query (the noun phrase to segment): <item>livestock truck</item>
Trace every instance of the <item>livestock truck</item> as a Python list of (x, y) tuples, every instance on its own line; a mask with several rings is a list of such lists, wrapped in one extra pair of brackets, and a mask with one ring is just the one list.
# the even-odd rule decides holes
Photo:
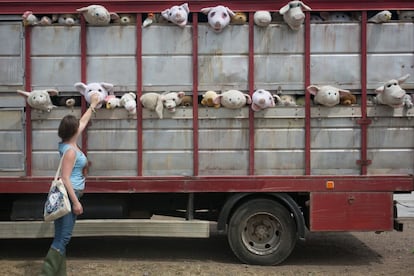
[[(268, 265), (279, 264), (290, 255), (298, 239), (305, 239), (305, 232), (346, 231), (403, 231), (403, 223), (399, 220), (393, 196), (399, 193), (411, 193), (414, 189), (414, 108), (386, 106), (372, 101), (378, 87), (407, 74), (412, 75), (401, 86), (409, 96), (414, 90), (414, 23), (398, 17), (401, 11), (414, 10), (413, 1), (332, 1), (306, 0), (305, 21), (295, 31), (280, 18), (280, 10), (288, 1), (187, 1), (190, 12), (185, 27), (160, 20), (160, 12), (180, 3), (174, 1), (124, 0), (93, 3), (86, 1), (0, 1), (0, 238), (41, 238), (53, 236), (53, 223), (43, 222), (43, 205), (59, 160), (57, 128), (62, 117), (71, 113), (79, 118), (88, 106), (81, 94), (73, 87), (75, 83), (104, 82), (113, 84), (116, 97), (132, 91), (137, 97), (137, 112), (131, 116), (124, 107), (97, 110), (78, 143), (90, 161), (83, 204), (85, 212), (80, 216), (73, 233), (75, 237), (102, 236), (146, 236), (208, 238), (211, 226), (226, 235), (232, 251), (243, 263)], [(257, 88), (305, 99), (304, 103), (291, 106), (278, 105), (256, 112), (248, 104), (237, 109), (206, 107), (199, 102), (206, 91), (224, 92), (228, 90), (238, 90), (251, 96)], [(79, 15), (76, 9), (97, 3), (113, 13), (133, 15), (130, 25), (114, 22), (103, 25), (90, 25), (82, 14), (75, 25), (22, 23), (22, 15), (29, 10), (37, 17), (67, 14)], [(162, 119), (141, 105), (140, 97), (147, 93), (162, 93), (182, 91), (194, 101), (191, 106), (179, 106), (173, 114), (164, 109)], [(328, 107), (314, 103), (312, 96), (306, 88), (310, 85), (329, 85), (348, 90), (358, 98), (355, 104)], [(246, 15), (246, 22), (238, 24), (231, 23), (220, 32), (214, 31), (201, 9), (221, 5)], [(57, 107), (43, 112), (32, 108), (16, 90), (30, 91), (55, 88), (60, 94), (51, 98)], [(350, 15), (346, 21), (310, 20), (322, 12), (341, 12)], [(270, 11), (274, 20), (265, 27), (254, 24), (254, 13), (259, 10)], [(374, 23), (369, 20), (373, 14), (388, 9), (393, 17), (386, 22)], [(70, 107), (58, 104), (69, 97), (80, 103)], [(148, 16), (155, 16), (151, 25), (142, 26)]]

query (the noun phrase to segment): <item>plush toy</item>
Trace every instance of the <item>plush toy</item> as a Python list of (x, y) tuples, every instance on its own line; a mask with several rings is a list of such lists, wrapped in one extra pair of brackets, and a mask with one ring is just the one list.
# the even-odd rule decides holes
[(378, 12), (378, 13), (368, 19), (368, 22), (377, 23), (383, 23), (387, 22), (391, 20), (392, 16), (391, 12), (390, 12), (386, 10), (384, 11)]
[(213, 107), (218, 108), (221, 106), (220, 103), (214, 103), (214, 99), (218, 96), (216, 92), (209, 90), (211, 91), (206, 91), (203, 95), (201, 102), (202, 105), (208, 107)]
[(23, 21), (23, 25), (25, 26), (29, 26), (36, 25), (39, 23), (39, 19), (34, 15), (32, 11), (25, 11), (22, 16)]
[(357, 101), (356, 96), (350, 93), (345, 93), (340, 96), (340, 104), (343, 105), (353, 105), (357, 103)]
[(230, 23), (231, 17), (235, 16), (235, 13), (227, 7), (220, 5), (213, 7), (202, 8), (201, 11), (202, 13), (207, 14), (208, 18), (208, 22), (215, 32), (219, 33), (220, 32)]
[(315, 104), (319, 104), (330, 107), (334, 106), (340, 103), (340, 99), (341, 95), (348, 94), (350, 93), (350, 91), (337, 88), (329, 85), (322, 86), (320, 87), (315, 85), (311, 85), (307, 87), (307, 89), (311, 94), (315, 96), (314, 99)]
[(136, 94), (132, 92), (128, 92), (123, 95), (120, 100), (120, 106), (124, 107), (128, 112), (130, 115), (135, 114), (136, 114)]
[(120, 99), (118, 98), (114, 95), (108, 95), (105, 99), (104, 101), (106, 102), (106, 109), (115, 109), (115, 108), (120, 106)]
[(259, 111), (270, 107), (274, 107), (275, 105), (274, 96), (268, 91), (263, 89), (259, 89), (254, 92), (252, 96), (251, 107), (253, 111)]
[(118, 14), (119, 18), (114, 20), (114, 23), (117, 23), (123, 25), (135, 24), (136, 20), (136, 16), (133, 14)]
[(40, 25), (51, 25), (54, 21), (54, 19), (48, 16), (42, 16), (38, 23)]
[(173, 23), (181, 27), (184, 27), (187, 23), (188, 19), (188, 15), (190, 12), (188, 5), (188, 3), (184, 3), (183, 5), (177, 6), (177, 5), (163, 11), (161, 14), (164, 18)]
[(171, 92), (160, 94), (151, 92), (144, 94), (140, 97), (140, 101), (143, 107), (150, 110), (155, 111), (160, 119), (164, 118), (163, 117), (163, 109), (166, 108), (170, 112), (175, 112), (177, 106), (181, 104), (182, 99), (186, 94), (183, 92)]
[(274, 96), (277, 100), (277, 105), (282, 106), (290, 107), (294, 107), (297, 106), (296, 99), (297, 98), (293, 95), (289, 95), (285, 94), (287, 95), (274, 95)]
[(182, 99), (185, 95), (185, 92), (181, 92), (183, 91), (179, 92), (175, 92), (163, 93), (162, 97), (162, 101), (164, 106), (168, 111), (172, 113), (176, 111), (176, 107), (181, 104)]
[(246, 23), (247, 21), (247, 14), (244, 12), (235, 12), (234, 16), (231, 17), (230, 23), (232, 24), (241, 25)]
[(414, 10), (407, 10), (405, 11), (397, 11), (398, 17), (399, 20), (402, 21), (412, 21), (410, 22), (414, 21)]
[(192, 96), (187, 95), (183, 97), (182, 96), (181, 105), (184, 106), (189, 107), (193, 105), (193, 101)]
[(79, 21), (78, 17), (74, 14), (62, 14), (60, 15), (59, 16), (57, 22), (64, 25), (71, 26), (79, 23)]
[(304, 21), (305, 17), (305, 15), (302, 10), (311, 11), (311, 8), (306, 5), (301, 1), (290, 1), (290, 2), (281, 8), (279, 12), (282, 15), (284, 20), (292, 30), (299, 30)]
[(320, 12), (320, 15), (324, 21), (333, 22), (349, 22), (353, 21), (350, 15), (344, 12)]
[(212, 101), (216, 104), (220, 104), (219, 103), (224, 107), (231, 109), (237, 109), (242, 107), (246, 105), (247, 104), (251, 104), (252, 101), (250, 95), (237, 90), (229, 90), (219, 95)]
[(77, 11), (81, 13), (84, 17), (87, 23), (91, 24), (92, 25), (106, 25), (110, 23), (111, 19), (115, 20), (119, 19), (119, 17), (116, 13), (110, 12), (103, 6), (101, 5), (91, 5), (77, 9)]
[[(296, 99), (296, 105), (299, 106), (305, 106), (306, 102), (305, 104), (306, 101), (305, 96), (297, 96)], [(312, 101), (310, 101), (310, 102), (312, 106)]]
[(77, 90), (83, 95), (86, 101), (86, 102), (90, 104), (91, 96), (91, 95), (96, 94), (98, 94), (100, 100), (96, 108), (101, 108), (103, 103), (108, 95), (113, 95), (114, 93), (113, 88), (114, 88), (113, 84), (101, 82), (100, 83), (94, 82), (87, 84), (81, 83), (83, 82), (79, 82), (74, 85)]
[(146, 27), (156, 22), (156, 15), (153, 13), (148, 13), (146, 18), (145, 19), (142, 24), (142, 27)]
[(25, 97), (27, 97), (27, 103), (34, 109), (36, 109), (40, 111), (45, 111), (49, 112), (54, 108), (56, 108), (56, 106), (52, 104), (52, 102), (50, 96), (55, 96), (59, 94), (58, 90), (54, 89), (47, 89), (43, 90), (34, 90), (30, 92), (19, 90), (16, 92)]
[(268, 26), (271, 23), (272, 19), (270, 12), (266, 11), (256, 11), (254, 14), (254, 21), (257, 26), (264, 27)]
[(378, 95), (374, 98), (374, 102), (378, 104), (388, 105), (394, 108), (401, 107), (405, 107), (409, 109), (413, 107), (413, 102), (410, 95), (406, 94), (406, 91), (401, 88), (400, 84), (405, 82), (411, 75), (408, 74), (396, 80), (397, 79), (393, 79), (388, 81), (382, 86), (378, 87), (375, 91)]

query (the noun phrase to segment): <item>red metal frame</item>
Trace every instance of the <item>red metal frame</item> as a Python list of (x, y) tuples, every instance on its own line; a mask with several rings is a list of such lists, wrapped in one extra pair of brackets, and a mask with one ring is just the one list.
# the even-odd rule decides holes
[[(97, 193), (104, 192), (217, 192), (313, 192), (327, 191), (326, 181), (335, 181), (334, 191), (414, 191), (414, 177), (407, 175), (366, 176), (370, 160), (367, 160), (367, 132), (370, 121), (367, 117), (366, 109), (367, 27), (367, 10), (396, 9), (414, 9), (413, 0), (388, 2), (370, 1), (304, 1), (315, 10), (362, 10), (361, 35), (361, 83), (362, 91), (361, 118), (358, 122), (361, 126), (361, 159), (356, 161), (361, 165), (361, 175), (349, 176), (311, 176), (311, 124), (310, 95), (306, 92), (305, 123), (305, 176), (254, 176), (254, 113), (249, 111), (249, 170), (247, 176), (199, 176), (199, 160), (198, 104), (193, 105), (193, 177), (143, 177), (142, 160), (143, 147), (142, 134), (142, 107), (137, 105), (137, 177), (88, 177), (87, 192)], [(31, 110), (27, 105), (26, 120), (26, 177), (0, 177), (0, 192), (5, 193), (45, 193), (48, 189), (51, 177), (32, 177), (32, 139)], [(141, 26), (142, 16), (141, 12), (159, 11), (172, 5), (175, 1), (146, 1), (99, 1), (110, 10), (117, 12), (137, 12), (136, 51), (137, 79), (137, 99), (142, 95), (142, 31)], [(32, 10), (36, 13), (72, 12), (78, 8), (92, 3), (81, 1), (33, 1), (25, 2), (0, 0), (0, 14), (21, 14), (26, 10)], [(249, 69), (248, 78), (250, 95), (254, 89), (254, 51), (253, 12), (259, 8), (263, 10), (277, 10), (289, 1), (228, 1), (228, 6), (236, 10), (249, 11)], [(193, 12), (193, 43), (193, 97), (198, 98), (198, 27), (197, 14)], [(304, 72), (306, 88), (310, 83), (310, 20), (308, 15), (305, 22)], [(31, 90), (31, 27), (25, 27), (25, 44), (26, 90)], [(81, 82), (87, 82), (87, 66), (86, 23), (82, 18), (81, 25)], [(217, 1), (188, 1), (191, 11), (198, 11), (203, 7), (221, 4)], [(87, 151), (87, 134), (82, 135), (82, 148)], [(82, 111), (86, 111), (86, 102), (82, 101)]]

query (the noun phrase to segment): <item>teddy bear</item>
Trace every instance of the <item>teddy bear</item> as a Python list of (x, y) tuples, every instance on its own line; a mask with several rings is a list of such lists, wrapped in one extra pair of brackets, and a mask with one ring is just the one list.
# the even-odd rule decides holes
[(136, 114), (136, 94), (132, 92), (128, 92), (128, 93), (123, 94), (120, 100), (119, 105), (127, 110), (130, 115)]
[(294, 107), (297, 106), (296, 100), (296, 96), (294, 95), (290, 95), (286, 94), (284, 95), (274, 95), (274, 96), (277, 100), (277, 105), (282, 106), (290, 107)]
[(254, 14), (254, 22), (257, 26), (264, 27), (268, 26), (271, 22), (272, 21), (272, 17), (269, 11), (256, 11)]
[(269, 91), (262, 89), (258, 89), (253, 93), (251, 107), (253, 111), (259, 111), (270, 107), (274, 107), (275, 105), (274, 97)]
[(314, 94), (314, 100), (315, 104), (320, 104), (325, 106), (332, 107), (340, 103), (340, 97), (345, 95), (346, 94), (350, 94), (350, 91), (337, 88), (329, 85), (325, 85), (320, 87), (315, 85), (311, 85), (307, 87), (307, 89), (313, 96)]
[(193, 105), (193, 100), (192, 96), (187, 95), (183, 97), (181, 101), (181, 105), (184, 106), (189, 107)]
[(165, 9), (161, 14), (164, 18), (173, 23), (181, 27), (184, 27), (187, 23), (188, 19), (188, 15), (190, 12), (188, 5), (188, 3), (185, 3), (181, 5), (180, 6), (176, 5), (168, 9)]
[(58, 23), (61, 24), (69, 26), (71, 26), (79, 23), (79, 21), (78, 17), (74, 14), (60, 14), (57, 20)]
[(231, 17), (235, 16), (235, 13), (227, 7), (220, 5), (213, 7), (202, 8), (200, 11), (208, 16), (208, 22), (215, 32), (219, 33), (220, 32), (230, 23)]
[(340, 96), (340, 104), (343, 105), (353, 105), (357, 103), (357, 101), (356, 96), (350, 93), (346, 93)]
[(407, 94), (405, 90), (401, 88), (400, 84), (404, 83), (410, 76), (410, 74), (407, 74), (402, 77), (398, 79), (393, 79), (388, 81), (382, 86), (378, 87), (375, 91), (377, 94), (374, 99), (374, 103), (386, 105), (390, 106), (394, 108), (401, 107), (405, 107), (409, 109), (413, 107), (413, 102), (411, 97)]
[(230, 23), (232, 24), (236, 24), (241, 25), (246, 23), (247, 21), (247, 14), (244, 12), (235, 12), (235, 15), (231, 17)]
[(305, 15), (302, 10), (311, 11), (311, 8), (303, 3), (302, 1), (290, 1), (290, 2), (281, 8), (280, 7), (279, 13), (284, 16), (283, 17), (284, 20), (288, 25), (291, 29), (296, 31), (299, 30), (305, 18)]
[(172, 113), (176, 111), (176, 107), (181, 104), (182, 99), (185, 95), (185, 93), (181, 91), (182, 92), (167, 92), (162, 94), (151, 92), (143, 94), (140, 98), (140, 101), (143, 107), (150, 110), (155, 111), (160, 119), (164, 118), (163, 117), (163, 109), (165, 108)]
[(55, 89), (46, 89), (42, 90), (34, 90), (30, 92), (19, 90), (16, 92), (25, 97), (27, 97), (27, 102), (29, 106), (41, 112), (45, 111), (50, 112), (52, 109), (58, 107), (54, 105), (53, 106), (50, 96), (55, 96), (59, 94), (59, 91)]
[(123, 25), (135, 24), (136, 22), (136, 16), (133, 14), (118, 14), (119, 18), (114, 20), (114, 23), (117, 23)]
[(84, 97), (86, 101), (86, 102), (90, 104), (91, 96), (92, 95), (97, 93), (99, 97), (99, 102), (96, 108), (101, 108), (103, 103), (108, 95), (113, 95), (114, 93), (113, 88), (114, 90), (114, 88), (113, 84), (109, 83), (102, 82), (98, 83), (99, 82), (93, 82), (86, 84), (85, 84), (81, 82), (77, 82), (74, 86)]
[(220, 94), (213, 100), (214, 104), (219, 104), (219, 103), (224, 107), (231, 109), (237, 109), (242, 107), (246, 105), (247, 104), (251, 104), (251, 98), (249, 94), (242, 93), (241, 91), (235, 90), (229, 90), (225, 92)]
[(214, 99), (218, 96), (216, 92), (209, 90), (211, 91), (207, 91), (203, 94), (201, 102), (202, 105), (208, 107), (213, 107), (218, 108), (221, 106), (220, 103), (214, 103)]
[(109, 12), (104, 6), (100, 5), (90, 5), (88, 6), (77, 9), (77, 11), (81, 13), (84, 17), (87, 23), (91, 24), (92, 25), (106, 25), (110, 23), (111, 19), (115, 20), (119, 19), (119, 15), (113, 12)]

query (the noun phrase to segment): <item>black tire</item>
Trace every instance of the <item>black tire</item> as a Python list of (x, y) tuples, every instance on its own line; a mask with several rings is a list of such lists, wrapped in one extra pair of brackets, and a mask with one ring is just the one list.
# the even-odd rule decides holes
[(230, 220), (228, 230), (228, 241), (233, 252), (243, 263), (254, 265), (275, 265), (280, 263), (286, 259), (292, 251), (296, 243), (297, 237), (295, 221), (287, 209), (277, 202), (269, 199), (253, 199), (241, 205), (233, 214)]

